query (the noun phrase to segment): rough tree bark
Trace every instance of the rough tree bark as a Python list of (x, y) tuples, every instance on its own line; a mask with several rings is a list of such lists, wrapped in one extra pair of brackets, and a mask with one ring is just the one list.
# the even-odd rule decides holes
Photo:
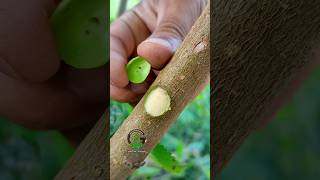
[[(146, 114), (143, 106), (144, 96), (141, 100), (111, 139), (110, 143), (110, 172), (112, 180), (122, 180), (129, 176), (134, 170), (126, 167), (124, 162), (126, 161), (128, 151), (132, 150), (126, 139), (127, 136), (132, 129), (140, 129), (145, 133), (147, 140), (143, 147), (145, 151), (150, 152), (155, 145), (159, 142), (161, 138), (168, 129), (170, 125), (177, 118), (189, 101), (193, 97), (200, 91), (200, 85), (206, 82), (209, 76), (209, 37), (210, 19), (209, 15), (210, 7), (208, 6), (197, 21), (192, 29), (170, 62), (160, 73), (155, 81), (152, 85), (149, 90), (156, 86), (160, 86), (168, 92), (171, 98), (171, 110), (167, 112), (163, 115), (158, 117), (152, 117)], [(144, 160), (148, 153), (147, 153), (138, 158)]]
[(72, 157), (66, 165), (55, 178), (55, 180), (91, 180), (95, 179), (100, 180), (104, 180), (109, 179), (109, 172), (107, 169), (108, 162), (109, 156), (108, 158), (109, 147), (107, 141), (107, 137), (109, 137), (107, 134), (109, 126), (106, 125), (107, 120), (108, 114), (102, 117), (95, 125), (87, 136), (80, 145)]
[(211, 116), (213, 119), (212, 129), (213, 135), (212, 142), (213, 152), (212, 167), (215, 176), (232, 156), (239, 146), (256, 127), (260, 123), (262, 118), (268, 116), (269, 108), (276, 102), (280, 95), (292, 81), (299, 72), (314, 56), (314, 50), (319, 47), (320, 23), (320, 1), (316, 0), (228, 0), (215, 0), (212, 4), (212, 21), (211, 32), (212, 41), (211, 72), (212, 76), (211, 83)]

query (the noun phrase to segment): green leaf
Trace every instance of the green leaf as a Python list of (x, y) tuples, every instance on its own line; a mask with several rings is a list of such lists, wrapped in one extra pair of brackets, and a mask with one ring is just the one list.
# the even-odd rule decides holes
[(130, 82), (138, 84), (138, 83), (142, 83), (147, 77), (151, 69), (151, 65), (143, 58), (138, 56), (131, 60), (127, 65), (127, 70), (128, 78)]
[(182, 164), (178, 161), (176, 159), (163, 145), (159, 144), (157, 144), (150, 154), (151, 159), (157, 163), (164, 169), (169, 172), (175, 174), (181, 173), (182, 172), (184, 168)]

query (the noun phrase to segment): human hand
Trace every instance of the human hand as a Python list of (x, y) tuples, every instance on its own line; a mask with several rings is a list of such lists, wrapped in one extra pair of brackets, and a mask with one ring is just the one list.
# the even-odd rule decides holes
[(113, 99), (118, 101), (134, 103), (138, 101), (147, 90), (155, 75), (151, 73), (145, 82), (141, 84), (133, 84), (129, 83), (126, 71), (126, 65), (129, 59), (137, 55), (141, 56), (148, 60), (154, 70), (161, 70), (169, 60), (184, 38), (196, 20), (200, 15), (205, 6), (206, 0), (144, 0), (137, 6), (123, 15), (111, 25), (110, 34), (110, 94)]
[(50, 17), (58, 4), (58, 0), (32, 0), (28, 1), (20, 0), (2, 0), (0, 6), (0, 93), (0, 116), (8, 119), (29, 128), (40, 129), (57, 129), (75, 138), (74, 141), (79, 141), (94, 122), (97, 121), (105, 110), (107, 105), (107, 75), (107, 65), (96, 69), (86, 70), (78, 70), (66, 65), (60, 61), (56, 48), (53, 35), (50, 24)]

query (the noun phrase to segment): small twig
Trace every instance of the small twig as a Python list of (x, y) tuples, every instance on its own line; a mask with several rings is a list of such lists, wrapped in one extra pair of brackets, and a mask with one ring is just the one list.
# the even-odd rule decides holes
[(117, 16), (119, 17), (126, 11), (127, 5), (127, 0), (121, 0), (119, 7)]

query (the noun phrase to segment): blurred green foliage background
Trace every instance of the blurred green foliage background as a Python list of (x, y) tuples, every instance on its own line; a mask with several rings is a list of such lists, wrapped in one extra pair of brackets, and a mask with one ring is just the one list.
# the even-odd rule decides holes
[(63, 166), (67, 159), (70, 157), (74, 150), (68, 143), (63, 136), (58, 133), (53, 131), (43, 132), (28, 130), (12, 123), (0, 117), (0, 180), (51, 180)]
[(217, 180), (303, 180), (315, 180), (320, 178), (320, 68), (318, 68), (302, 86), (290, 102), (282, 108), (273, 121), (265, 128), (254, 132), (243, 144), (230, 162), (218, 177)]

